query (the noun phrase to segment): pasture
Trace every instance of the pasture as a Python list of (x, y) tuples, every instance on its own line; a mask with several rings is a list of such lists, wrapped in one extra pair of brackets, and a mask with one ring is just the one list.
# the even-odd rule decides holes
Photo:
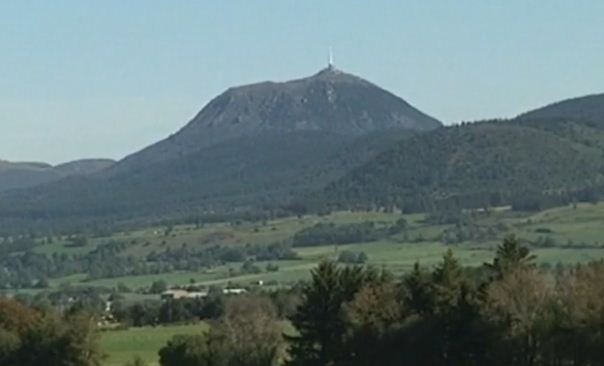
[(159, 360), (158, 351), (175, 335), (180, 335), (197, 334), (206, 331), (207, 327), (204, 323), (196, 325), (183, 325), (133, 328), (122, 330), (110, 330), (102, 332), (100, 345), (102, 350), (107, 356), (103, 364), (105, 366), (122, 366), (129, 361), (131, 361), (137, 356), (147, 362), (149, 366), (154, 366), (159, 365)]
[[(402, 217), (409, 223), (404, 239), (400, 234), (373, 242), (342, 245), (328, 245), (294, 248), (300, 259), (274, 261), (280, 268), (275, 272), (264, 271), (256, 274), (240, 273), (241, 263), (229, 263), (197, 271), (175, 271), (170, 273), (103, 279), (84, 282), (85, 274), (69, 276), (51, 281), (53, 287), (66, 283), (110, 287), (116, 287), (120, 282), (133, 289), (143, 288), (160, 279), (171, 285), (181, 285), (193, 283), (204, 286), (233, 284), (246, 285), (259, 282), (286, 285), (308, 278), (310, 270), (322, 259), (336, 257), (343, 249), (367, 254), (369, 265), (390, 270), (396, 274), (402, 274), (418, 262), (426, 266), (431, 266), (438, 262), (446, 250), (452, 249), (463, 265), (476, 266), (492, 259), (496, 247), (507, 234), (514, 233), (529, 245), (538, 258), (538, 262), (553, 265), (561, 263), (566, 265), (600, 259), (604, 254), (604, 204), (582, 204), (576, 207), (562, 207), (535, 213), (517, 213), (505, 208), (493, 210), (489, 213), (472, 213), (472, 224), (478, 227), (502, 227), (495, 235), (487, 239), (472, 239), (450, 244), (443, 243), (442, 236), (444, 231), (456, 227), (450, 224), (429, 224), (423, 214), (403, 215), (399, 213), (367, 212), (336, 212), (326, 216), (291, 217), (264, 222), (221, 223), (201, 225), (182, 225), (171, 228), (161, 227), (151, 227), (128, 232), (118, 232), (106, 237), (90, 239), (87, 248), (68, 248), (57, 242), (41, 246), (35, 249), (45, 253), (60, 252), (81, 252), (110, 241), (120, 241), (128, 244), (123, 255), (144, 256), (151, 252), (156, 252), (185, 245), (195, 248), (201, 248), (212, 245), (235, 246), (265, 244), (291, 239), (294, 234), (304, 228), (320, 223), (348, 224), (370, 221), (389, 225)], [(530, 244), (544, 238), (548, 238), (548, 245), (534, 245)], [(263, 270), (268, 262), (257, 262), (257, 266)]]

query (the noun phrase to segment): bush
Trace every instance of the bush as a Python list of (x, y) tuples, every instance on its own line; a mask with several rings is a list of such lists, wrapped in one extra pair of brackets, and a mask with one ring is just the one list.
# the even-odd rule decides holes
[(139, 356), (135, 356), (132, 361), (130, 361), (124, 364), (124, 366), (148, 366), (148, 363), (145, 361)]
[(247, 273), (254, 274), (258, 274), (262, 272), (262, 270), (250, 260), (247, 260), (242, 266), (241, 268), (242, 272)]
[(540, 227), (535, 230), (536, 233), (542, 233), (547, 234), (552, 233), (554, 232), (550, 229), (545, 227)]
[(269, 272), (278, 272), (280, 268), (279, 269), (279, 265), (272, 263), (268, 263), (266, 266), (266, 271)]
[(149, 292), (152, 294), (160, 294), (168, 290), (168, 286), (165, 280), (158, 280), (158, 281), (154, 281), (151, 286)]
[(210, 366), (227, 365), (227, 354), (221, 349), (221, 345), (217, 338), (211, 334), (193, 335), (178, 335), (173, 337), (159, 352), (161, 366)]
[(363, 222), (365, 223), (339, 225), (320, 223), (308, 228), (302, 230), (296, 233), (293, 238), (293, 246), (314, 246), (332, 244), (345, 244), (374, 241), (388, 234), (387, 229), (381, 229), (376, 227), (375, 223), (371, 222)]
[(345, 250), (345, 251), (340, 252), (340, 253), (338, 257), (338, 262), (345, 264), (362, 264), (366, 263), (368, 259), (367, 255), (363, 252), (354, 252)]

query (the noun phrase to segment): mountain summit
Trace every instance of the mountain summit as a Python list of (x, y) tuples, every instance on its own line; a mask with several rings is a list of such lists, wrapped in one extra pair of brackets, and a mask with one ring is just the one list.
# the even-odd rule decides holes
[(400, 98), (356, 76), (340, 71), (333, 67), (327, 67), (311, 77), (284, 82), (266, 82), (231, 88), (211, 101), (176, 137), (181, 142), (207, 146), (233, 138), (270, 132), (287, 133), (306, 130), (323, 131), (346, 135), (360, 135), (379, 130), (394, 128), (404, 128), (418, 130), (430, 130), (441, 126), (440, 122), (416, 109)]

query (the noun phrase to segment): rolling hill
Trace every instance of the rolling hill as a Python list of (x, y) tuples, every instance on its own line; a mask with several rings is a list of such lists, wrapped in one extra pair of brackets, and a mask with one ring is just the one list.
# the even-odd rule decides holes
[(346, 206), (362, 205), (369, 206), (393, 206), (406, 207), (410, 210), (426, 210), (438, 202), (452, 202), (463, 207), (478, 207), (501, 204), (510, 204), (514, 198), (529, 193), (536, 194), (565, 191), (573, 192), (602, 184), (604, 175), (604, 131), (582, 123), (554, 120), (542, 124), (540, 120), (537, 124), (529, 121), (485, 122), (449, 127), (407, 139), (331, 184), (325, 190), (322, 199)]
[(551, 119), (561, 119), (585, 121), (600, 124), (604, 124), (604, 94), (595, 94), (566, 100), (551, 104), (520, 115), (518, 118), (524, 120)]

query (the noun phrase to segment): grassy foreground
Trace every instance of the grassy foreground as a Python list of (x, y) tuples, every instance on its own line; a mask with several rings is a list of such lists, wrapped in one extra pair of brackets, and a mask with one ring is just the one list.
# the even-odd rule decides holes
[(196, 325), (164, 326), (156, 327), (131, 328), (124, 330), (114, 330), (103, 332), (101, 338), (101, 347), (107, 356), (103, 366), (121, 366), (138, 356), (144, 360), (151, 366), (155, 366), (159, 365), (158, 351), (166, 344), (169, 339), (178, 334), (194, 334), (202, 332), (207, 328), (204, 323)]

